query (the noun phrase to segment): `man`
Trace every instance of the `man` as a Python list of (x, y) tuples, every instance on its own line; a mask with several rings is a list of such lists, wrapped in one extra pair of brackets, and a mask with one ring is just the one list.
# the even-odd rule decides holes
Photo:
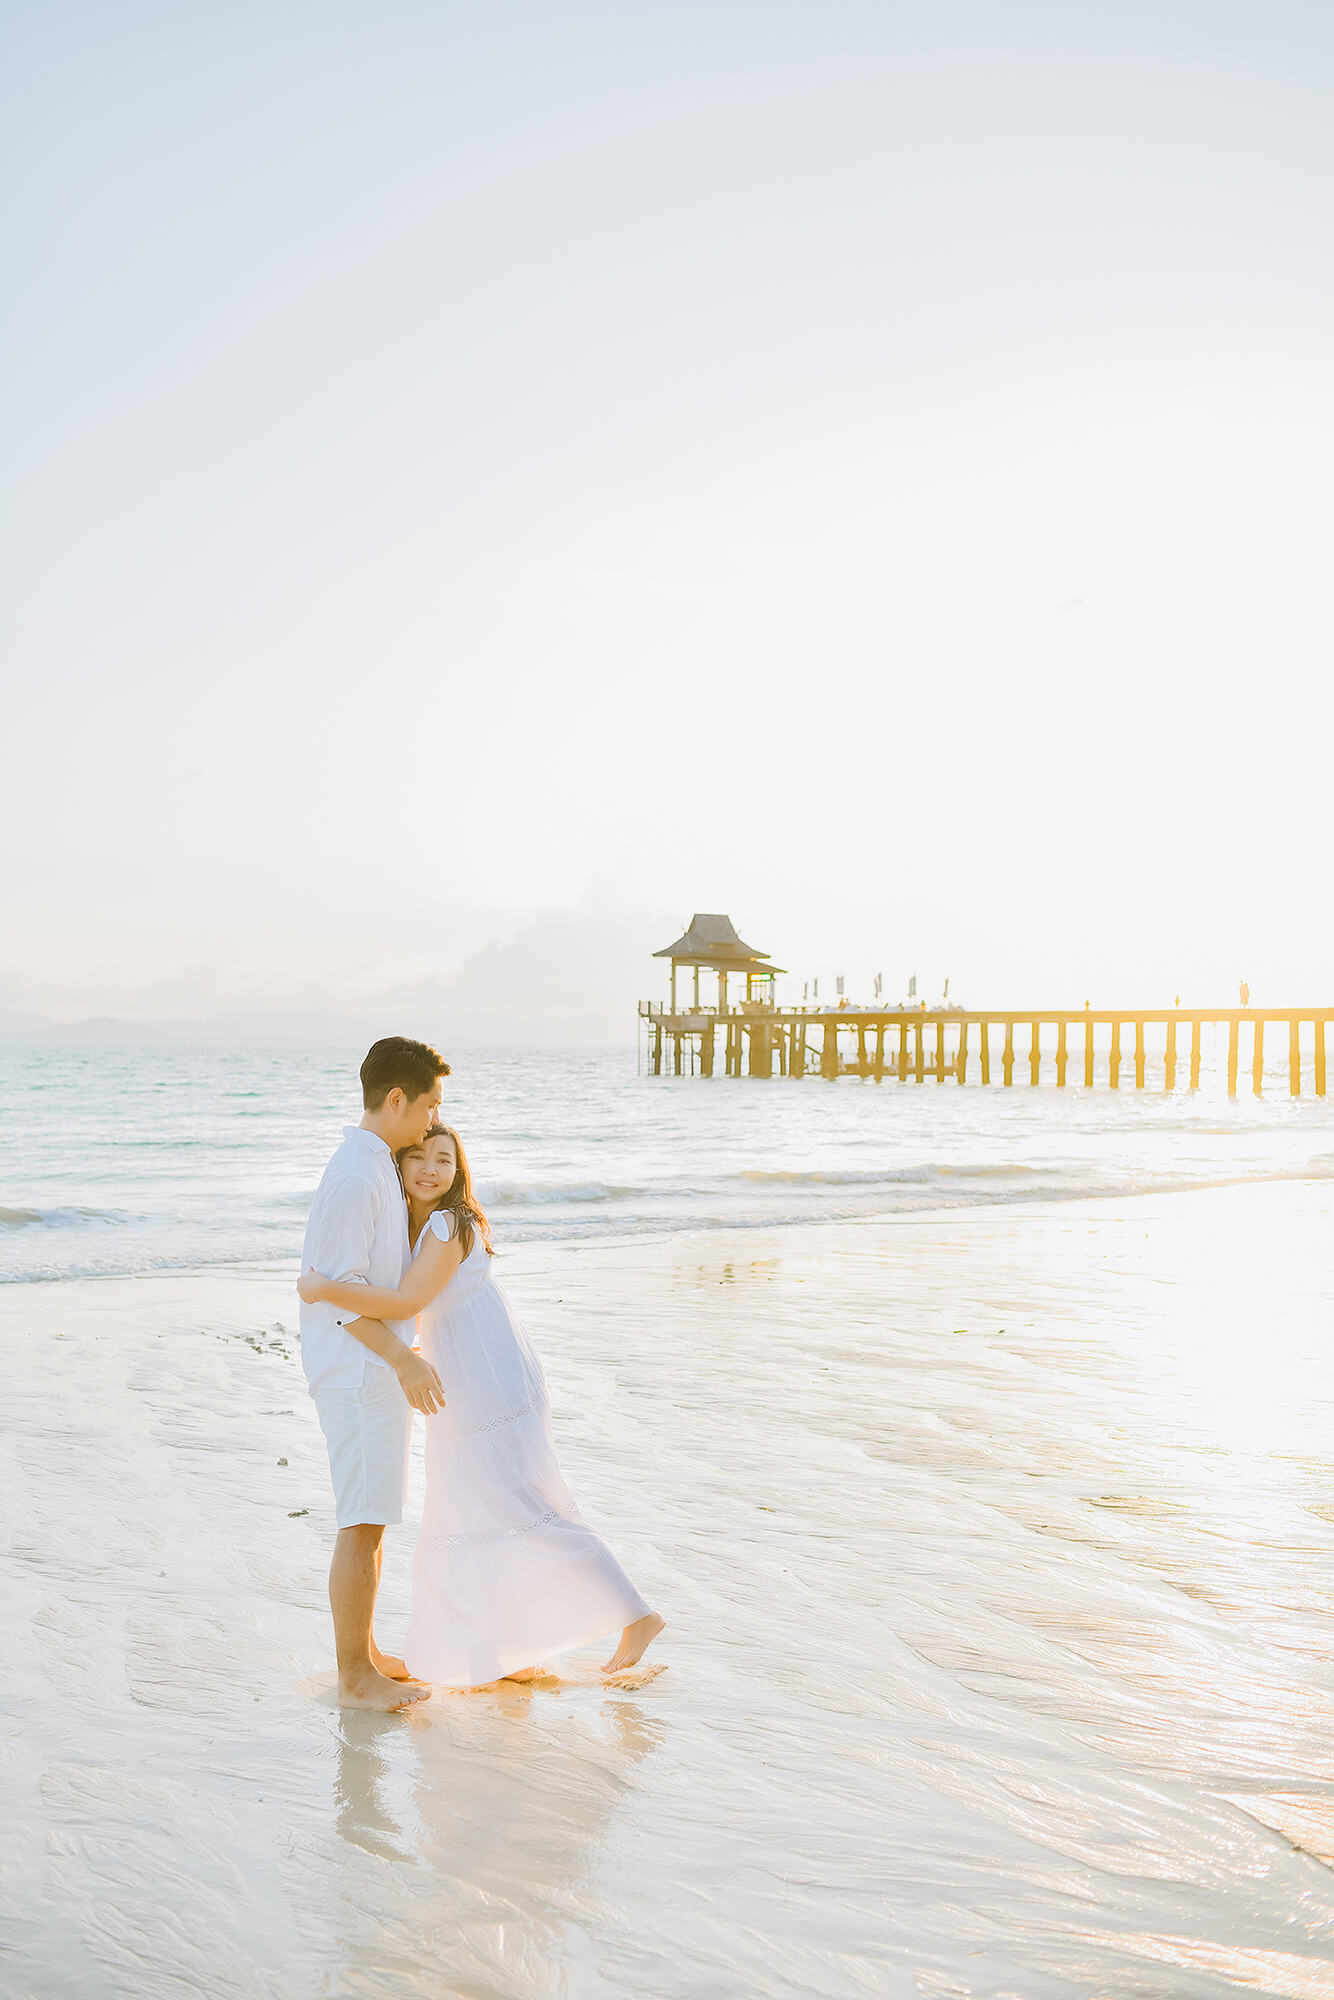
[[(439, 1377), (398, 1328), (374, 1319), (354, 1319), (330, 1305), (301, 1303), (300, 1318), (302, 1361), (328, 1449), (338, 1529), (329, 1580), (342, 1706), (389, 1711), (426, 1696), (430, 1689), (410, 1678), (402, 1660), (380, 1653), (373, 1638), (373, 1617), (381, 1565), (384, 1527), (401, 1522), (406, 1494), (412, 1410), (430, 1414), (445, 1404)], [(407, 1211), (393, 1155), (405, 1146), (420, 1144), (439, 1111), (447, 1065), (433, 1047), (395, 1035), (373, 1045), (360, 1069), (365, 1114), (359, 1127), (347, 1127), (316, 1192), (305, 1236), (302, 1267), (372, 1286), (397, 1289), (410, 1262)]]

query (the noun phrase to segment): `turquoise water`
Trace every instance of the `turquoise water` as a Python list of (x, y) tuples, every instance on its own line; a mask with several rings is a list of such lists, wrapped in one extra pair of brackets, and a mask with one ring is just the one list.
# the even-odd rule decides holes
[[(480, 1190), (503, 1244), (805, 1222), (1030, 1199), (1168, 1189), (1240, 1180), (1334, 1175), (1334, 1100), (1291, 1099), (1277, 1070), (1267, 1095), (1226, 1100), (1211, 1069), (1197, 1095), (1156, 1092), (861, 1082), (639, 1077), (633, 1051), (458, 1051), (445, 1105), (467, 1140)], [(7, 1281), (290, 1259), (298, 1253), (306, 1206), (344, 1123), (359, 1119), (358, 1049), (86, 1047), (0, 1044), (0, 1275)]]

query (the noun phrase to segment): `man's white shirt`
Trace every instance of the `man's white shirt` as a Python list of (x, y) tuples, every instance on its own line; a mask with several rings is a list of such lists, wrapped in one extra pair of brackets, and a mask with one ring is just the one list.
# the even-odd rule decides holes
[[(391, 1150), (377, 1135), (361, 1127), (346, 1127), (343, 1142), (331, 1158), (314, 1197), (304, 1241), (302, 1270), (313, 1268), (340, 1281), (391, 1289), (399, 1287), (410, 1261), (406, 1205)], [(344, 1329), (357, 1315), (324, 1303), (300, 1303), (301, 1356), (309, 1388), (360, 1388), (367, 1367), (386, 1369), (388, 1365)], [(411, 1343), (411, 1321), (392, 1323), (400, 1336)]]

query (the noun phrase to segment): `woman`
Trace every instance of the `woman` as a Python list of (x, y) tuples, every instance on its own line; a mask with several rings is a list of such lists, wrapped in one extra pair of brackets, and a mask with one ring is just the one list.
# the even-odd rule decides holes
[(397, 1291), (340, 1283), (313, 1271), (300, 1280), (301, 1298), (394, 1321), (420, 1314), (421, 1348), (445, 1385), (446, 1408), (432, 1415), (426, 1431), (426, 1497), (414, 1564), (413, 1606), (404, 1658), (411, 1674), (425, 1680), (462, 1687), (533, 1678), (542, 1661), (623, 1626), (620, 1645), (603, 1670), (616, 1673), (634, 1665), (665, 1624), (635, 1590), (606, 1544), (585, 1524), (557, 1466), (541, 1364), (491, 1274), (490, 1227), (474, 1194), (464, 1149), (453, 1129), (434, 1124), (423, 1142), (397, 1155), (409, 1210), (413, 1263)]

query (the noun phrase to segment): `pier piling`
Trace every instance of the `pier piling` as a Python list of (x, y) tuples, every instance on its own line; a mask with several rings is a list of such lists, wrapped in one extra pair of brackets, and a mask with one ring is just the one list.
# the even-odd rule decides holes
[[(1013, 1086), (1017, 1029), (1027, 1025), (1030, 1084), (1040, 1085), (1043, 1029), (1055, 1023), (1055, 1086), (1067, 1088), (1070, 1070), (1070, 1026), (1082, 1022), (1083, 1084), (1094, 1088), (1099, 1027), (1110, 1028), (1107, 1083), (1119, 1090), (1123, 1031), (1134, 1026), (1135, 1087), (1145, 1089), (1148, 1055), (1158, 1056), (1157, 1028), (1163, 1028), (1163, 1086), (1172, 1093), (1178, 1084), (1179, 1029), (1190, 1024), (1189, 1087), (1201, 1088), (1204, 1023), (1215, 1029), (1211, 1063), (1220, 1060), (1219, 1028), (1227, 1026), (1226, 1087), (1230, 1097), (1237, 1094), (1241, 1023), (1249, 1023), (1252, 1088), (1263, 1092), (1265, 1025), (1287, 1026), (1289, 1093), (1300, 1097), (1302, 1025), (1312, 1023), (1313, 1093), (1323, 1099), (1327, 1089), (1327, 1029), (1334, 1007), (1320, 1008), (1156, 1008), (1095, 1010), (1087, 1000), (1082, 1009), (967, 1010), (951, 1006), (853, 1006), (841, 989), (837, 1009), (815, 1006), (778, 1007), (774, 986), (783, 969), (739, 938), (728, 916), (696, 913), (684, 935), (654, 956), (671, 961), (670, 1003), (640, 1002), (648, 1072), (652, 1075), (723, 1077), (799, 1078), (816, 1073), (830, 1081), (850, 1076), (878, 1082), (954, 1078), (961, 1086), (968, 1082), (970, 1028), (977, 1024), (980, 1083), (991, 1086), (991, 1029), (1003, 1029), (1002, 1082)], [(717, 974), (717, 1005), (708, 1007), (701, 999), (701, 968)], [(690, 1000), (681, 998), (681, 971), (691, 973)], [(729, 979), (733, 995), (744, 980), (744, 1000), (729, 1002)], [(855, 1037), (855, 1048), (839, 1040), (843, 1028)], [(818, 1033), (818, 1050), (809, 1043), (812, 1024)]]
[[(1163, 1056), (1162, 1086), (1174, 1093), (1184, 1066), (1181, 1032), (1189, 1024), (1189, 1088), (1201, 1087), (1204, 1024), (1226, 1030), (1226, 1090), (1237, 1095), (1243, 1022), (1249, 1027), (1251, 1084), (1257, 1095), (1263, 1091), (1266, 1027), (1287, 1027), (1288, 1092), (1302, 1095), (1302, 1024), (1311, 1023), (1313, 1065), (1309, 1087), (1322, 1099), (1327, 1093), (1328, 1026), (1334, 1007), (1286, 1009), (1082, 1009), (992, 1010), (856, 1007), (841, 999), (838, 1008), (779, 1008), (770, 1000), (748, 997), (740, 1005), (727, 1005), (725, 976), (719, 976), (719, 1005), (641, 1002), (645, 1065), (652, 1076), (798, 1078), (817, 1073), (827, 1081), (853, 1076), (867, 1081), (970, 1082), (971, 1029), (977, 1026), (978, 1081), (992, 1085), (993, 1029), (1003, 1031), (1000, 1081), (1013, 1086), (1018, 1030), (1027, 1027), (1029, 1084), (1042, 1082), (1043, 1030), (1055, 1024), (1055, 1086), (1065, 1089), (1071, 1080), (1071, 1027), (1081, 1023), (1084, 1088), (1094, 1088), (1100, 1027), (1110, 1030), (1106, 1084), (1116, 1090), (1121, 1084), (1123, 1034), (1134, 1027), (1135, 1089), (1145, 1089), (1150, 1054)], [(1215, 1059), (1222, 1061), (1221, 1035)]]
[[(1199, 1090), (1203, 1066), (1203, 1029), (1206, 1022), (1227, 1030), (1225, 1066), (1227, 1094), (1236, 1096), (1242, 1054), (1241, 1025), (1250, 1028), (1250, 1082), (1256, 1094), (1264, 1090), (1265, 1034), (1270, 1023), (1287, 1029), (1288, 1090), (1294, 1098), (1302, 1094), (1302, 1024), (1311, 1023), (1313, 1064), (1309, 1087), (1318, 1098), (1327, 1094), (1328, 1027), (1334, 1008), (1139, 1011), (1072, 1010), (974, 1011), (886, 1009), (780, 1010), (753, 1003), (734, 1008), (670, 1013), (667, 1008), (648, 1001), (640, 1004), (647, 1031), (647, 1070), (650, 1075), (800, 1078), (816, 1070), (827, 1081), (845, 1077), (968, 1083), (972, 1027), (977, 1026), (978, 1081), (992, 1084), (993, 1029), (1004, 1032), (999, 1080), (1013, 1086), (1018, 1030), (1027, 1028), (1030, 1084), (1041, 1083), (1043, 1028), (1055, 1024), (1055, 1084), (1064, 1089), (1071, 1080), (1070, 1026), (1082, 1023), (1083, 1085), (1095, 1086), (1098, 1026), (1110, 1029), (1106, 1084), (1120, 1089), (1124, 1034), (1133, 1027), (1136, 1089), (1146, 1088), (1149, 1056), (1162, 1048), (1164, 1088), (1174, 1092), (1185, 1071), (1180, 1031), (1189, 1023), (1189, 1088)], [(810, 1046), (810, 1027), (818, 1031), (818, 1057)], [(1162, 1028), (1163, 1041), (1150, 1040), (1149, 1029)]]

